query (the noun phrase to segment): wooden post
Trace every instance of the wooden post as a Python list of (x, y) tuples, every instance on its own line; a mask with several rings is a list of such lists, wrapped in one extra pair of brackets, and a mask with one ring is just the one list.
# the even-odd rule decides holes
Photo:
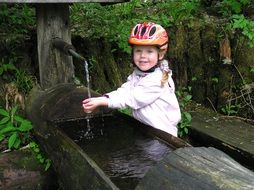
[(69, 20), (69, 4), (51, 4), (36, 4), (37, 22), (37, 31), (38, 55), (40, 78), (40, 84), (43, 89), (46, 89), (55, 85), (61, 83), (73, 82), (74, 74), (74, 68), (71, 56), (66, 55), (61, 52), (53, 47), (52, 43), (52, 39), (56, 37), (63, 39), (67, 43), (71, 44), (71, 36), (69, 28), (70, 21)]

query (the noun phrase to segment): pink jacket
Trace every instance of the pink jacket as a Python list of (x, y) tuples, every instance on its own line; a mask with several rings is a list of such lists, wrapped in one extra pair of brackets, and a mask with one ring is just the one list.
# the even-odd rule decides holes
[(175, 87), (174, 83), (172, 79), (172, 72), (171, 70), (168, 82), (162, 88), (161, 85), (162, 72), (160, 68), (156, 68), (154, 72), (148, 73), (143, 73), (136, 69), (128, 78), (126, 82), (122, 86), (116, 90), (107, 94), (109, 98), (108, 101), (108, 107), (113, 108), (124, 108), (129, 107), (132, 109), (134, 118), (146, 124), (171, 134), (174, 136), (177, 136), (177, 125), (181, 118), (180, 108), (175, 93)]

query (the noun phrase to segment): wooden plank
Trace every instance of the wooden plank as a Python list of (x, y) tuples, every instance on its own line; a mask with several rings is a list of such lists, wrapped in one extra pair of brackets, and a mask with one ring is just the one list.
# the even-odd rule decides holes
[(109, 3), (126, 2), (130, 0), (0, 0), (0, 3), (87, 3), (92, 2), (105, 3)]
[(229, 145), (250, 153), (254, 155), (254, 126), (252, 125), (237, 119), (230, 117), (228, 119), (225, 117), (220, 115), (197, 112), (192, 112), (193, 119), (191, 124), (191, 128), (201, 132), (204, 133), (208, 134), (213, 138), (217, 139), (228, 144)]
[(249, 168), (254, 169), (254, 126), (241, 120), (230, 117), (227, 117), (210, 112), (204, 112), (196, 111), (191, 113), (193, 117), (192, 121), (189, 135), (191, 139), (204, 146), (212, 146), (219, 149), (223, 151), (231, 156), (239, 162)]
[(181, 190), (194, 190), (198, 189), (207, 190), (213, 189), (230, 190), (253, 190), (254, 184), (254, 173), (242, 166), (227, 155), (219, 150), (211, 147), (207, 148), (203, 147), (188, 147), (184, 148), (180, 148), (170, 153), (160, 162), (156, 166), (149, 170), (145, 177), (141, 181), (135, 190), (161, 189), (166, 190), (170, 190), (174, 189)]

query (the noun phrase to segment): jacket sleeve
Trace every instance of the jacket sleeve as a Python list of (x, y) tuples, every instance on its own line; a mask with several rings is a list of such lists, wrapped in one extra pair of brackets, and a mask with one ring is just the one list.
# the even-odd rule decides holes
[(130, 82), (128, 88), (125, 88), (125, 91), (123, 91), (122, 87), (112, 94), (107, 94), (109, 95), (109, 99), (108, 106), (112, 108), (120, 108), (129, 107), (133, 109), (139, 109), (148, 105), (152, 103), (161, 96), (161, 94), (165, 91), (165, 87), (161, 87), (160, 81), (161, 75), (153, 75), (151, 76), (143, 77), (138, 83), (136, 86), (132, 86)]
[(108, 98), (108, 107), (111, 108), (124, 108), (128, 106), (125, 103), (125, 102), (124, 98), (129, 91), (130, 91), (131, 87), (131, 76), (129, 76), (126, 82), (120, 87), (116, 90), (106, 94)]

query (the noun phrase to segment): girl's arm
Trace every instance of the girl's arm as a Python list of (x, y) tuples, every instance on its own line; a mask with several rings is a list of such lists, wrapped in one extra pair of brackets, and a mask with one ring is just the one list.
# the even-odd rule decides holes
[[(86, 99), (82, 101), (82, 105), (84, 110), (84, 112), (89, 113), (93, 112), (97, 107), (103, 106), (108, 107), (108, 103), (109, 99), (107, 98), (110, 96), (106, 95), (105, 96), (99, 97), (95, 97)], [(119, 88), (115, 91), (108, 93), (112, 96), (121, 97), (125, 96), (126, 92), (129, 91), (130, 83), (131, 76), (129, 76), (128, 79), (128, 81), (126, 82)]]
[(160, 74), (156, 74), (154, 75), (145, 77), (140, 80), (143, 80), (139, 82), (137, 86), (134, 86), (120, 96), (116, 94), (111, 95), (109, 92), (109, 94), (108, 107), (113, 108), (120, 108), (127, 107), (127, 106), (133, 109), (138, 109), (146, 106), (152, 103), (162, 95), (162, 93), (165, 93), (165, 87), (161, 87), (161, 85), (160, 81), (161, 75)]

